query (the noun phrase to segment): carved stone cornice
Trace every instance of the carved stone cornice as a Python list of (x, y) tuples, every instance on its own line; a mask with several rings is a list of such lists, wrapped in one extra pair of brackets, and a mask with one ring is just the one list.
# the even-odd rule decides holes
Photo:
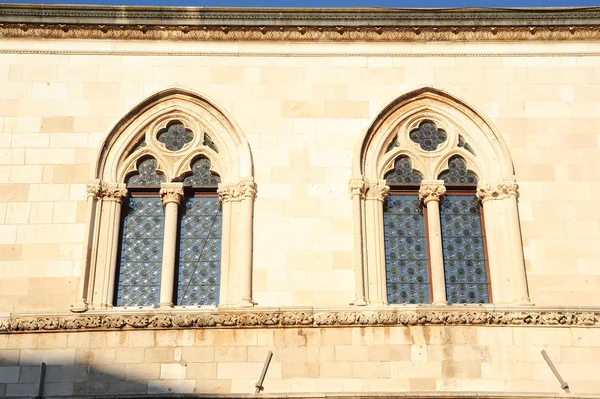
[(102, 193), (102, 185), (100, 180), (98, 179), (93, 179), (95, 180), (90, 180), (86, 185), (86, 197), (88, 198), (92, 198), (97, 199), (101, 197)]
[(445, 310), (439, 308), (432, 310), (403, 310), (395, 309), (322, 311), (310, 308), (302, 310), (255, 310), (251, 311), (217, 310), (193, 313), (188, 311), (156, 312), (117, 314), (113, 312), (89, 314), (78, 316), (22, 316), (16, 315), (0, 319), (0, 333), (55, 331), (105, 330), (151, 329), (208, 328), (240, 327), (321, 327), (358, 326), (415, 326), (430, 325), (517, 326), (600, 327), (600, 309), (586, 311), (578, 310), (504, 310), (482, 309)]
[(446, 192), (446, 189), (443, 181), (439, 180), (423, 180), (421, 184), (419, 191), (419, 200), (426, 204), (431, 201), (440, 202), (441, 199)]
[(0, 24), (0, 38), (52, 39), (78, 39), (137, 40), (200, 41), (284, 41), (307, 42), (320, 41), (357, 42), (461, 42), (470, 41), (495, 42), (518, 41), (600, 41), (600, 26), (569, 26), (555, 27), (547, 26), (507, 27), (489, 26), (469, 27), (451, 26), (429, 27), (414, 26), (410, 27), (387, 27), (383, 26), (365, 27), (348, 27), (344, 26), (330, 27), (296, 26), (179, 26), (157, 25), (92, 25)]
[(386, 200), (389, 196), (390, 187), (386, 185), (384, 181), (383, 182), (369, 183), (367, 187), (366, 195), (366, 199), (377, 200), (382, 202)]
[(163, 205), (167, 205), (169, 203), (173, 203), (180, 204), (183, 199), (184, 195), (183, 184), (181, 183), (161, 183), (160, 194), (161, 200), (162, 198)]
[(366, 195), (367, 191), (367, 186), (366, 182), (362, 179), (351, 179), (349, 183), (349, 186), (351, 197), (358, 196), (362, 199), (364, 199)]
[(516, 182), (514, 178), (506, 178), (501, 181), (497, 182), (479, 182), (477, 189), (477, 197), (483, 202), (490, 200), (501, 200), (510, 196), (516, 196), (518, 187)]
[(121, 204), (123, 198), (127, 196), (128, 192), (125, 184), (102, 183), (101, 186), (100, 198), (105, 201), (113, 201)]
[(222, 202), (233, 201), (239, 201), (245, 198), (255, 199), (256, 193), (256, 185), (254, 181), (248, 180), (244, 180), (236, 184), (220, 185), (217, 191), (220, 198)]

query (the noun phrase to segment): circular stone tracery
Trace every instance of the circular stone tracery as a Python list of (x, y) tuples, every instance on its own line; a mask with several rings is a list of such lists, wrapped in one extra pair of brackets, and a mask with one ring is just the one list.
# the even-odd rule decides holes
[(435, 151), (439, 145), (447, 140), (447, 135), (445, 131), (437, 128), (437, 127), (432, 121), (425, 121), (421, 122), (418, 128), (411, 131), (409, 136), (412, 141), (420, 145), (421, 149), (428, 151)]

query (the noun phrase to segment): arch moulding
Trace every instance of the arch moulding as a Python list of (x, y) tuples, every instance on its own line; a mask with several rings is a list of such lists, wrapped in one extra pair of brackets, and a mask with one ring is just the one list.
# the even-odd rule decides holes
[[(440, 173), (448, 168), (448, 161), (452, 155), (459, 155), (465, 160), (468, 169), (478, 177), (477, 195), (483, 203), (490, 269), (490, 278), (496, 304), (529, 304), (519, 220), (517, 210), (517, 195), (513, 164), (508, 147), (493, 124), (468, 104), (444, 91), (430, 87), (423, 87), (400, 96), (384, 108), (366, 131), (354, 153), (350, 186), (353, 203), (355, 236), (356, 292), (355, 305), (371, 304), (376, 305), (386, 304), (385, 256), (382, 206), (390, 190), (383, 178), (400, 155), (409, 157), (413, 166), (423, 177), (424, 182), (436, 181)], [(425, 120), (432, 122), (447, 133), (447, 139), (434, 151), (425, 151), (409, 139), (409, 133)]]
[[(256, 190), (253, 175), (253, 163), (249, 144), (237, 124), (217, 105), (204, 97), (182, 88), (171, 88), (156, 93), (145, 99), (120, 119), (102, 142), (93, 169), (93, 176), (87, 187), (88, 220), (84, 240), (84, 255), (78, 297), (71, 310), (75, 312), (82, 312), (91, 309), (111, 309), (112, 305), (120, 231), (122, 198), (128, 195), (124, 179), (131, 173), (135, 171), (139, 160), (149, 156), (157, 159), (157, 169), (164, 177), (166, 185), (180, 182), (186, 174), (191, 173), (191, 163), (200, 156), (208, 158), (211, 164), (211, 169), (221, 177), (218, 192), (222, 202), (223, 222), (221, 257), (220, 307), (252, 306), (251, 289), (253, 204)], [(178, 121), (193, 132), (193, 139), (176, 152), (167, 150), (157, 139), (157, 134), (172, 121)]]

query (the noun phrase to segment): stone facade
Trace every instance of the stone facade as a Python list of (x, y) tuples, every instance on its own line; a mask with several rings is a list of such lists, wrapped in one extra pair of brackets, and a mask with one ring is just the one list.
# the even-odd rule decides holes
[[(264, 382), (264, 395), (385, 393), (400, 396), (419, 394), (547, 398), (564, 391), (539, 352), (544, 348), (575, 395), (600, 396), (600, 178), (600, 21), (597, 10), (462, 11), (462, 23), (452, 12), (402, 11), (287, 11), (276, 17), (269, 11), (207, 10), (204, 17), (185, 11), (127, 8), (129, 23), (110, 7), (83, 7), (78, 16), (70, 9), (26, 5), (0, 6), (0, 357), (0, 397), (37, 396), (41, 362), (47, 363), (45, 396), (141, 395), (173, 393), (242, 395), (252, 393), (268, 351), (275, 353)], [(174, 115), (188, 123), (206, 127), (222, 152), (207, 153), (223, 180), (218, 192), (224, 207), (222, 304), (219, 308), (183, 309), (161, 299), (161, 309), (124, 309), (113, 307), (114, 274), (125, 176), (135, 169), (135, 159), (126, 156), (144, 126)], [(493, 303), (477, 306), (447, 305), (435, 299), (444, 275), (433, 275), (433, 305), (385, 305), (385, 279), (381, 277), (381, 204), (390, 191), (381, 174), (394, 160), (383, 153), (397, 130), (426, 117), (469, 140), (479, 158), (464, 151), (468, 166), (482, 177), (476, 191), (484, 207)], [(446, 191), (437, 179), (436, 161), (416, 161), (419, 171), (431, 170), (419, 192), (430, 214)], [(165, 204), (177, 205), (184, 189), (176, 179), (188, 164), (164, 160), (164, 174), (172, 177), (161, 191)], [(165, 270), (176, 266), (164, 260)]]

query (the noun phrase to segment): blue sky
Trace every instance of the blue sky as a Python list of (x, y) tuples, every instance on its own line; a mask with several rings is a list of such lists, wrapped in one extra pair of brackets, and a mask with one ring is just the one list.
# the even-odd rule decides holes
[(191, 6), (271, 7), (387, 7), (410, 8), (419, 7), (423, 8), (436, 7), (544, 7), (571, 6), (600, 6), (600, 0), (174, 0), (168, 1), (146, 0), (38, 0), (23, 1), (12, 0), (2, 0), (3, 2), (18, 3), (72, 4), (101, 4), (124, 5), (147, 5), (166, 6), (170, 5)]

